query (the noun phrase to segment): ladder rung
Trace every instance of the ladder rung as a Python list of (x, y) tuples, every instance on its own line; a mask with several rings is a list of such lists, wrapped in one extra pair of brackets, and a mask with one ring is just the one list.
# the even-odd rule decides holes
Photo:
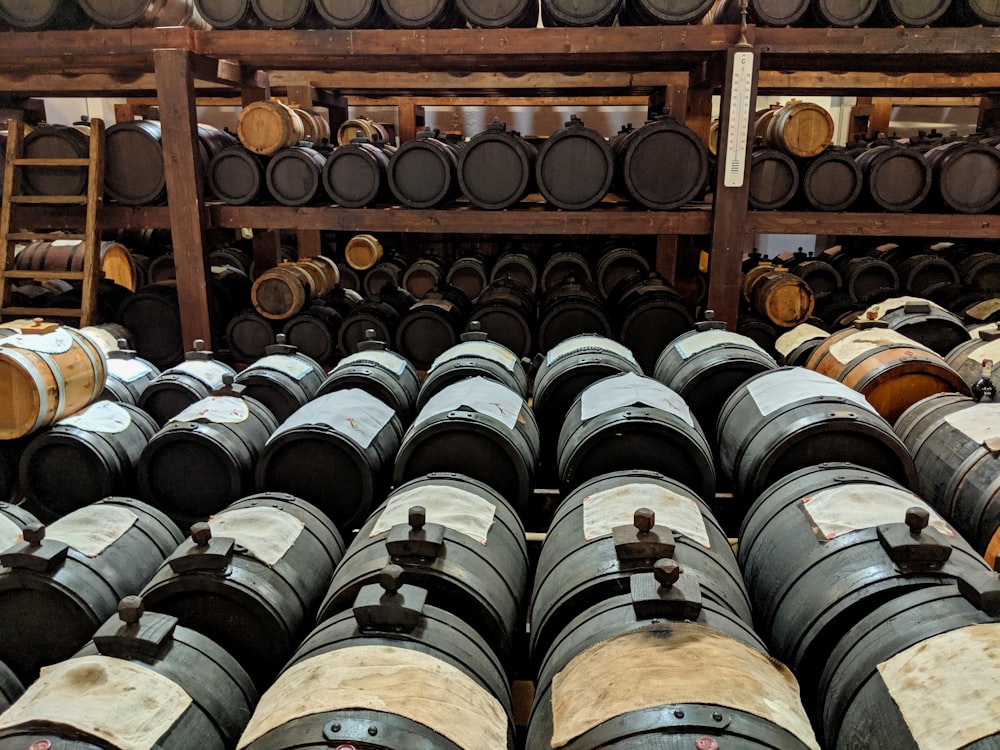
[(36, 279), (40, 280), (49, 279), (78, 280), (84, 280), (84, 273), (80, 271), (58, 271), (36, 270), (27, 270), (14, 269), (0, 272), (0, 277), (5, 277), (9, 279)]
[(0, 310), (0, 316), (5, 315), (12, 315), (25, 316), (30, 315), (34, 317), (56, 316), (75, 317), (82, 317), (82, 309), (76, 308), (45, 308), (23, 307), (2, 307)]
[(85, 167), (89, 166), (89, 159), (83, 158), (16, 158), (12, 163), (17, 166), (65, 167)]
[(26, 195), (14, 195), (9, 198), (10, 204), (33, 204), (56, 205), (86, 205), (88, 201), (87, 196), (60, 196)]
[(75, 241), (82, 241), (86, 239), (86, 234), (71, 234), (55, 232), (53, 233), (42, 233), (21, 232), (17, 233), (11, 233), (7, 235), (8, 241), (20, 241), (51, 240), (56, 241), (60, 240)]

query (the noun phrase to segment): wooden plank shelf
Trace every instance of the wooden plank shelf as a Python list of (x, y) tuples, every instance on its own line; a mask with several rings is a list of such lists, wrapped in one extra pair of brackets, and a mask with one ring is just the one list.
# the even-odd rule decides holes
[[(132, 228), (170, 229), (170, 209), (166, 206), (149, 206), (135, 207), (112, 204), (98, 207), (98, 222), (102, 229)], [(12, 220), (15, 225), (24, 220), (35, 226), (45, 226), (68, 229), (82, 227), (84, 223), (84, 213), (81, 206), (32, 206), (21, 206), (14, 210)]]
[(795, 234), (928, 237), (935, 238), (997, 238), (1000, 234), (1000, 215), (977, 215), (902, 213), (898, 214), (853, 212), (827, 213), (778, 211), (774, 212), (750, 211), (745, 227), (747, 234)]

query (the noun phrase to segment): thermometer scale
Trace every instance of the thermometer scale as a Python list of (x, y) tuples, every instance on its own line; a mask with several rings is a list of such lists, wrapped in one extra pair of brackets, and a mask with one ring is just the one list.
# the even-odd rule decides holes
[(734, 55), (731, 85), (731, 93), (727, 140), (727, 160), (725, 166), (724, 187), (740, 188), (744, 183), (746, 168), (746, 145), (748, 141), (751, 105), (750, 101), (754, 66), (754, 53), (750, 51), (737, 51)]

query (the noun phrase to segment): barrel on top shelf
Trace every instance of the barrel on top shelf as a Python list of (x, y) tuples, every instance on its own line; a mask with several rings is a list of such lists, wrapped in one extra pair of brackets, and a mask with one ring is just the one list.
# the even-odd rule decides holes
[(953, 3), (953, 0), (930, 0), (926, 2), (915, 3), (904, 0), (886, 0), (879, 6), (883, 18), (888, 25), (900, 25), (916, 27), (922, 27), (932, 25), (944, 17)]
[(612, 25), (622, 4), (622, 0), (541, 0), (541, 14), (543, 23), (546, 27), (555, 26), (583, 27), (592, 26), (608, 26)]
[[(600, 202), (608, 194), (614, 175), (614, 158), (613, 153), (605, 138), (595, 130), (585, 127), (584, 122), (573, 114), (564, 127), (551, 134), (539, 151), (535, 169), (537, 184), (542, 195), (550, 203), (565, 210), (582, 210), (590, 208)], [(608, 3), (600, 2), (588, 4), (607, 7)], [(543, 2), (543, 16), (547, 10)]]
[(265, 694), (238, 745), (238, 750), (276, 750), (297, 745), (303, 737), (319, 737), (340, 747), (371, 746), (373, 740), (383, 747), (486, 748), (493, 750), (514, 750), (515, 744), (509, 684), (500, 661), (486, 641), (463, 620), (428, 602), (428, 592), (422, 587), (408, 583), (408, 574), (398, 566), (386, 566), (376, 582), (362, 588), (350, 608), (321, 623), (301, 646), (273, 687)]
[(196, 339), (193, 351), (187, 352), (185, 361), (178, 365), (163, 371), (155, 380), (146, 387), (139, 399), (139, 407), (149, 414), (161, 425), (193, 403), (210, 395), (212, 391), (222, 386), (225, 376), (235, 377), (236, 373), (233, 368), (212, 358), (213, 353), (204, 349), (204, 342)]
[(417, 399), (417, 410), (422, 409), (429, 399), (444, 388), (468, 377), (479, 376), (493, 380), (520, 394), (525, 399), (528, 395), (528, 385), (527, 376), (517, 356), (512, 351), (492, 340), (472, 321), (473, 330), (461, 335), (461, 342), (451, 347), (436, 358), (428, 369)]
[[(748, 20), (756, 25), (781, 27), (797, 25), (805, 16), (810, 6), (810, 0), (748, 0)], [(717, 24), (739, 24), (741, 20), (740, 8), (741, 4), (740, 0), (724, 0), (717, 5), (712, 21)]]
[(864, 199), (874, 204), (872, 208), (893, 212), (905, 212), (915, 209), (927, 198), (932, 186), (932, 170), (923, 154), (917, 150), (888, 142), (877, 141), (856, 158), (865, 178)]
[(394, 196), (405, 206), (424, 209), (438, 207), (459, 195), (459, 185), (456, 171), (459, 157), (456, 147), (444, 140), (438, 131), (426, 129), (417, 133), (416, 138), (401, 145), (391, 156), (388, 167), (389, 186)]
[(265, 348), (265, 356), (255, 362), (236, 376), (233, 382), (243, 387), (243, 395), (262, 403), (273, 415), (279, 424), (315, 396), (326, 375), (322, 367), (314, 360), (298, 351), (296, 347), (287, 344), (283, 334), (278, 334), (276, 343)]
[(188, 26), (199, 29), (206, 29), (207, 25), (198, 13), (193, 0), (79, 0), (80, 7), (99, 25), (114, 28), (178, 26)]
[(666, 25), (673, 25), (697, 23), (703, 19), (713, 6), (715, 0), (684, 0), (680, 3), (673, 0), (627, 0), (623, 5), (618, 19), (620, 25), (644, 26), (661, 24)]
[[(390, 195), (387, 173), (390, 156), (395, 149), (388, 150), (381, 141), (372, 142), (365, 138), (354, 138), (348, 143), (337, 147), (327, 157), (322, 171), (323, 186), (328, 196), (338, 205), (348, 208), (364, 208), (375, 204)], [(350, 263), (351, 252), (345, 248), (345, 255)]]
[(84, 14), (76, 0), (45, 0), (41, 2), (36, 1), (27, 3), (22, 0), (0, 0), (0, 20), (15, 29), (27, 31), (38, 31), (50, 28), (61, 29), (86, 29), (92, 24), (91, 19)]
[(177, 617), (180, 623), (201, 633), (223, 646), (248, 672), (260, 688), (269, 685), (312, 624), (313, 615), (344, 552), (344, 544), (335, 526), (319, 509), (292, 496), (279, 493), (253, 494), (226, 507), (206, 523), (194, 525), (190, 538), (166, 559), (141, 593), (147, 607)]
[(880, 0), (847, 0), (815, 0), (811, 5), (811, 16), (819, 26), (829, 26), (841, 28), (849, 28), (868, 25), (872, 20), (877, 20), (877, 16)]
[(966, 214), (981, 214), (990, 212), (1000, 201), (1000, 153), (996, 148), (973, 141), (954, 140), (931, 149), (924, 155), (933, 172), (935, 197), (946, 210)]
[(488, 210), (500, 210), (514, 205), (534, 190), (534, 168), (538, 153), (535, 146), (524, 140), (519, 133), (507, 130), (506, 125), (495, 118), (485, 131), (478, 133), (463, 147), (458, 161), (457, 176), (463, 194), (477, 207)]
[(200, 0), (193, 0), (199, 13), (214, 30), (237, 29), (253, 29), (260, 28), (260, 23), (249, 0)]
[[(86, 124), (73, 126), (53, 124), (34, 128), (24, 136), (22, 153), (24, 158), (80, 159), (87, 160), (89, 155), (90, 129)], [(88, 167), (84, 166), (26, 166), (21, 170), (22, 190), (28, 194), (62, 196), (85, 195), (87, 191)]]
[(391, 23), (400, 29), (447, 28), (452, 28), (458, 24), (460, 17), (452, 0), (429, 0), (428, 2), (414, 3), (410, 0), (381, 0), (382, 10)]
[(456, 8), (472, 28), (532, 28), (536, 27), (539, 15), (538, 4), (532, 0), (455, 0)]
[(327, 24), (334, 28), (370, 28), (383, 25), (384, 21), (379, 0), (314, 0), (314, 4), (319, 14)]
[(33, 681), (41, 667), (69, 657), (83, 645), (105, 619), (114, 612), (120, 597), (137, 593), (168, 554), (182, 541), (181, 532), (164, 514), (145, 504), (128, 498), (112, 497), (78, 510), (47, 526), (25, 527), (22, 541), (2, 551), (0, 574), (0, 636), (0, 661), (4, 662), (24, 681)]
[(402, 424), (408, 425), (415, 412), (415, 406), (420, 387), (419, 377), (414, 367), (405, 357), (387, 349), (386, 342), (376, 340), (372, 330), (372, 337), (359, 344), (357, 352), (341, 359), (321, 384), (317, 392), (318, 397), (341, 390), (356, 388), (366, 392), (388, 405), (398, 416)]
[(141, 598), (127, 595), (110, 613), (112, 618), (98, 620), (90, 634), (94, 638), (64, 660), (47, 668), (19, 701), (0, 718), (0, 747), (7, 749), (30, 747), (156, 747), (165, 750), (183, 750), (195, 743), (207, 749), (216, 750), (232, 747), (251, 715), (258, 696), (247, 674), (224, 649), (198, 632), (179, 626), (175, 617), (145, 611)]
[(321, 28), (324, 24), (316, 9), (312, 0), (251, 0), (254, 11), (263, 26), (274, 29), (311, 28)]

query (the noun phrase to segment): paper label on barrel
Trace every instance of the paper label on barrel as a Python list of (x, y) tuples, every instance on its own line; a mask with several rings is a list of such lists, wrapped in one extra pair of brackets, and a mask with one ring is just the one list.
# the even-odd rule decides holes
[(270, 438), (268, 443), (288, 431), (306, 425), (324, 426), (350, 439), (364, 448), (368, 447), (374, 439), (391, 420), (395, 414), (394, 410), (375, 397), (359, 389), (347, 389), (322, 396), (310, 402), (291, 415)]
[(177, 684), (140, 662), (100, 655), (73, 658), (41, 669), (40, 676), (17, 702), (0, 716), (0, 731), (42, 723), (71, 728), (112, 747), (130, 750), (153, 750), (192, 703), (191, 697)]
[(407, 362), (403, 357), (393, 352), (382, 350), (370, 350), (356, 353), (342, 359), (333, 370), (335, 371), (350, 366), (371, 364), (387, 370), (398, 376), (405, 371)]
[(953, 428), (975, 442), (981, 444), (991, 451), (1000, 451), (1000, 403), (970, 403), (968, 407), (948, 415), (943, 420)]
[(114, 351), (119, 350), (117, 337), (111, 333), (101, 328), (94, 326), (90, 326), (79, 329), (80, 333), (88, 338), (93, 344), (101, 349), (106, 355)]
[(108, 372), (114, 375), (118, 380), (128, 383), (138, 380), (153, 372), (152, 368), (140, 360), (132, 359), (120, 359), (112, 358), (107, 361), (107, 366)]
[(353, 709), (368, 709), (406, 717), (442, 735), (464, 750), (497, 750), (508, 747), (509, 719), (500, 702), (477, 682), (460, 670), (428, 653), (388, 645), (363, 645), (327, 652), (298, 663), (287, 669), (263, 696), (236, 748), (242, 750), (272, 730), (298, 718)]
[(472, 411), (489, 416), (499, 421), (509, 429), (513, 429), (519, 418), (524, 402), (519, 394), (494, 381), (478, 376), (461, 380), (457, 383), (447, 387), (433, 396), (423, 408), (415, 421), (415, 425), (420, 425), (437, 415), (453, 411)]
[(933, 354), (930, 349), (891, 329), (884, 329), (875, 328), (857, 331), (830, 345), (829, 352), (841, 365), (847, 365), (858, 357), (872, 352), (883, 347), (891, 347), (909, 349)]
[(485, 499), (469, 491), (445, 485), (425, 485), (392, 495), (375, 524), (369, 536), (374, 537), (387, 532), (399, 524), (409, 525), (409, 509), (419, 505), (426, 510), (426, 523), (434, 523), (470, 537), (482, 545), (486, 546), (489, 531), (494, 521), (496, 506)]
[(601, 491), (585, 497), (582, 503), (584, 536), (587, 541), (611, 535), (614, 527), (632, 525), (635, 511), (641, 508), (648, 508), (654, 512), (656, 525), (668, 527), (676, 535), (684, 536), (710, 550), (711, 545), (703, 515), (697, 502), (656, 484), (646, 483), (631, 483), (615, 488)]
[(132, 418), (128, 411), (118, 404), (107, 401), (100, 401), (89, 406), (74, 415), (61, 420), (56, 424), (74, 427), (89, 432), (96, 433), (115, 434), (123, 432), (132, 424)]
[(815, 326), (808, 324), (801, 324), (778, 338), (775, 344), (776, 351), (784, 357), (788, 357), (792, 352), (802, 344), (808, 341), (816, 339), (824, 339), (829, 338), (830, 334)]
[(557, 360), (574, 353), (584, 350), (593, 350), (609, 352), (638, 365), (633, 354), (628, 348), (621, 344), (605, 337), (594, 335), (584, 335), (572, 337), (563, 341), (548, 351), (546, 355), (546, 362), (550, 365)]
[(917, 746), (922, 750), (958, 750), (1000, 732), (1000, 622), (972, 625), (935, 636), (912, 646), (878, 665), (878, 670), (889, 694), (896, 703)]
[(313, 371), (313, 367), (303, 359), (286, 355), (269, 355), (258, 360), (248, 368), (248, 370), (261, 369), (269, 369), (284, 373), (296, 380), (301, 380)]
[(882, 525), (903, 523), (908, 509), (915, 506), (925, 509), (930, 513), (930, 526), (948, 537), (955, 537), (954, 531), (935, 511), (916, 495), (902, 489), (867, 483), (839, 485), (800, 499), (802, 509), (821, 541), (830, 541), (841, 535), (855, 531), (872, 528)]
[(22, 531), (21, 527), (5, 515), (0, 514), (0, 552), (6, 550), (21, 540)]
[(476, 357), (485, 359), (501, 365), (509, 371), (513, 372), (518, 361), (517, 357), (509, 350), (504, 347), (488, 341), (471, 341), (463, 342), (448, 349), (435, 359), (428, 371), (432, 372), (439, 366), (447, 362), (466, 357)]
[(204, 421), (221, 424), (235, 424), (243, 422), (248, 419), (250, 412), (247, 402), (240, 398), (228, 396), (218, 396), (205, 398), (187, 407), (179, 414), (169, 420), (171, 422), (183, 422)]
[(991, 360), (995, 365), (1000, 363), (1000, 339), (993, 341), (984, 341), (971, 350), (967, 355), (968, 360), (980, 366), (984, 360)]
[(909, 296), (901, 296), (903, 297), (892, 298), (872, 305), (864, 312), (859, 314), (856, 319), (862, 321), (868, 319), (868, 313), (874, 313), (877, 321), (889, 313), (904, 307), (907, 303), (927, 304), (930, 308), (944, 311), (946, 309), (924, 298)]
[(581, 419), (585, 421), (599, 415), (619, 408), (631, 406), (655, 408), (677, 416), (690, 426), (694, 427), (694, 421), (689, 408), (681, 396), (665, 385), (651, 378), (630, 373), (627, 373), (598, 381), (584, 390), (581, 397)]
[(182, 363), (173, 368), (169, 372), (179, 372), (187, 374), (214, 390), (223, 384), (223, 375), (235, 373), (232, 369), (221, 363), (209, 360), (190, 360)]
[(246, 549), (247, 554), (268, 566), (272, 566), (282, 559), (292, 547), (304, 529), (305, 523), (294, 515), (273, 507), (260, 506), (235, 509), (223, 512), (211, 518), (209, 522), (213, 537), (228, 537), (234, 539), (236, 544)]
[(0, 339), (0, 347), (16, 348), (43, 354), (59, 354), (70, 351), (75, 341), (68, 331), (58, 330), (47, 334), (18, 334)]
[(868, 411), (875, 413), (874, 409), (862, 394), (824, 375), (802, 368), (795, 368), (774, 371), (755, 378), (746, 384), (747, 390), (762, 416), (766, 416), (798, 402), (813, 400), (819, 396), (840, 398)]
[(77, 240), (64, 240), (54, 240), (50, 242), (50, 247), (76, 247), (83, 243)]
[(87, 557), (96, 557), (123, 536), (138, 520), (137, 514), (125, 507), (116, 505), (94, 505), (73, 512), (46, 527), (46, 538), (65, 543)]
[(551, 694), (553, 728), (551, 748), (560, 748), (603, 723), (638, 710), (681, 704), (717, 705), (763, 718), (788, 731), (813, 750), (819, 747), (801, 702), (797, 682), (789, 670), (757, 650), (709, 628), (691, 623), (677, 622), (630, 632), (600, 642), (582, 651), (553, 679)]
[(675, 351), (685, 360), (701, 352), (718, 346), (733, 345), (756, 350), (768, 356), (766, 351), (751, 339), (742, 335), (723, 330), (709, 330), (688, 335), (674, 344)]
[(977, 320), (985, 320), (998, 311), (1000, 311), (1000, 298), (995, 298), (977, 304), (969, 308), (965, 313), (966, 316)]

